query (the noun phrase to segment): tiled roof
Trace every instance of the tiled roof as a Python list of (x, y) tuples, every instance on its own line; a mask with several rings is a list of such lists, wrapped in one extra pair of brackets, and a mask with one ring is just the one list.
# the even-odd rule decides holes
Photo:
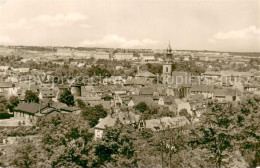
[(139, 72), (136, 76), (137, 77), (156, 77), (156, 75), (148, 71), (143, 71)]
[(164, 98), (163, 96), (164, 103), (171, 103), (175, 101), (173, 100), (177, 98), (173, 96), (165, 96)]
[(203, 92), (207, 93), (212, 92), (213, 88), (212, 86), (202, 85), (195, 85), (191, 87), (190, 91), (193, 92)]
[(164, 129), (168, 128), (166, 127), (174, 128), (178, 127), (183, 126), (189, 123), (189, 122), (185, 116), (181, 116), (179, 117), (175, 117), (173, 118), (169, 117), (165, 117), (158, 119), (145, 120), (145, 127), (149, 129), (152, 129), (154, 131)]
[(140, 90), (139, 94), (142, 95), (153, 95), (154, 91), (154, 89), (152, 88), (140, 88)]
[(51, 107), (58, 109), (69, 107), (65, 104), (60, 102), (53, 102), (51, 105)]
[(12, 83), (10, 82), (0, 82), (0, 88), (12, 88)]
[(108, 116), (104, 118), (100, 118), (99, 121), (99, 123), (94, 127), (100, 129), (105, 129), (106, 125), (107, 127), (111, 127), (115, 125), (117, 119), (113, 118), (109, 115)]
[(63, 111), (71, 112), (76, 111), (81, 109), (77, 107), (72, 107), (68, 106), (70, 107), (64, 107), (60, 109)]
[(21, 103), (13, 110), (16, 111), (21, 111), (27, 113), (34, 114), (38, 112), (46, 107), (47, 106), (42, 104), (36, 103)]
[(148, 105), (155, 105), (155, 104), (152, 97), (148, 97), (136, 95), (135, 96), (134, 95), (132, 99), (135, 105), (136, 105), (141, 102), (144, 102)]
[(139, 121), (140, 117), (140, 115), (136, 115), (132, 112), (120, 112), (118, 115), (119, 121), (123, 124), (130, 124), (137, 123)]

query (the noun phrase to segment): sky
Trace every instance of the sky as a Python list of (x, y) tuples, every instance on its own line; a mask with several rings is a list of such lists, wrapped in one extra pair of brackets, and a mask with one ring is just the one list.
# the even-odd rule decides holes
[(170, 41), (173, 50), (204, 50), (227, 51), (260, 52), (260, 0), (0, 0), (0, 44), (5, 45), (64, 46), (102, 47), (125, 48), (140, 48), (165, 49)]

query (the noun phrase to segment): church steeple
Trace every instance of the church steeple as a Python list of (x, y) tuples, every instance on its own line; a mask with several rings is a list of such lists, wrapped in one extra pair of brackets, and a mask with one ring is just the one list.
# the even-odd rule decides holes
[(172, 49), (170, 44), (170, 40), (166, 51), (166, 59), (172, 59), (173, 57)]
[(167, 50), (167, 53), (171, 53), (172, 51), (171, 45), (170, 44), (170, 40), (169, 42)]

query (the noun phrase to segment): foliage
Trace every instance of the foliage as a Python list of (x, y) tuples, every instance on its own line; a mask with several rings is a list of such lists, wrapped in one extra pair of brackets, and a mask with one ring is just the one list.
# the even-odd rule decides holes
[(96, 157), (93, 157), (92, 164), (93, 167), (98, 167), (102, 165), (107, 165), (111, 164), (114, 167), (131, 167), (136, 166), (136, 161), (137, 163), (135, 152), (134, 141), (136, 136), (135, 135), (135, 131), (133, 127), (131, 126), (124, 126), (118, 123), (114, 128), (106, 128), (105, 132), (102, 139), (96, 143), (93, 149), (93, 153), (95, 153)]
[(0, 119), (6, 119), (11, 117), (11, 116), (8, 112), (6, 106), (4, 104), (0, 104)]
[(32, 103), (32, 102), (37, 103), (39, 103), (39, 99), (38, 94), (30, 90), (26, 90), (25, 95), (25, 99), (24, 97), (25, 102)]
[(260, 165), (260, 150), (259, 152), (260, 146), (260, 127), (259, 123), (260, 119), (260, 97), (258, 96), (251, 96), (242, 101), (239, 105), (239, 109), (238, 124), (240, 129), (239, 132), (237, 139), (239, 141), (242, 154), (246, 159), (250, 166), (254, 167)]
[[(105, 129), (102, 139), (93, 140), (93, 135), (90, 127), (87, 122), (92, 123), (92, 127), (96, 125), (99, 119), (104, 117), (108, 114), (101, 105), (93, 107), (88, 107), (84, 108), (81, 116), (67, 114), (65, 115), (48, 116), (39, 120), (35, 126), (28, 128), (22, 126), (17, 128), (1, 130), (2, 136), (15, 136), (18, 138), (24, 137), (22, 141), (17, 144), (13, 145), (14, 149), (5, 161), (0, 155), (0, 163), (5, 167), (112, 167), (161, 167), (163, 163), (163, 167), (189, 167), (193, 168), (200, 167), (247, 167), (259, 165), (259, 137), (260, 127), (259, 123), (260, 119), (260, 97), (252, 96), (244, 99), (239, 103), (213, 104), (209, 104), (208, 110), (201, 116), (200, 121), (180, 128), (166, 128), (162, 130), (154, 132), (148, 129), (139, 130), (130, 125), (121, 125), (118, 120), (116, 125)], [(157, 118), (168, 113), (164, 108), (149, 107), (141, 114)], [(29, 135), (34, 135), (35, 140), (28, 140)], [(10, 165), (2, 164), (10, 161)]]
[(203, 73), (203, 71), (204, 73), (206, 69), (205, 67), (197, 66), (194, 61), (182, 61), (180, 62), (175, 62), (172, 66), (172, 71), (184, 71), (192, 73), (194, 75), (199, 75)]
[(84, 101), (80, 99), (76, 99), (76, 102), (79, 108), (83, 109), (87, 106), (86, 105)]
[(192, 117), (190, 113), (188, 113), (187, 109), (183, 109), (181, 111), (180, 109), (179, 115), (181, 116), (185, 116), (191, 123)]
[(66, 105), (70, 106), (74, 106), (74, 97), (70, 91), (71, 90), (66, 89), (65, 91), (61, 93), (59, 101), (66, 104)]
[(138, 103), (135, 107), (135, 109), (140, 111), (142, 113), (149, 109), (148, 105), (144, 102), (142, 102)]
[(162, 65), (160, 64), (153, 64), (147, 63), (146, 65), (148, 69), (148, 71), (154, 74), (162, 74)]
[(106, 77), (110, 77), (112, 74), (110, 71), (104, 68), (102, 68), (99, 66), (93, 66), (89, 69), (88, 70), (88, 74), (90, 77), (95, 76), (100, 76), (102, 78)]
[(213, 104), (209, 109), (202, 119), (202, 124), (199, 129), (201, 133), (201, 139), (202, 147), (205, 148), (210, 151), (213, 155), (212, 160), (214, 160), (216, 167), (220, 168), (221, 167), (225, 164), (224, 159), (227, 159), (233, 151), (235, 143), (236, 143), (234, 139), (236, 137), (237, 131), (237, 123), (236, 125), (237, 117), (237, 109), (231, 104), (225, 104), (227, 105), (219, 104)]
[(52, 167), (63, 167), (61, 166), (70, 167), (78, 167), (76, 166), (86, 167), (88, 160), (87, 153), (88, 155), (88, 144), (92, 139), (92, 134), (88, 132), (89, 127), (87, 123), (80, 116), (70, 115), (58, 115), (51, 118), (44, 119), (38, 123), (38, 126), (43, 127), (42, 131), (43, 135), (42, 139), (43, 147), (50, 157), (49, 159)]
[(21, 144), (16, 146), (14, 158), (12, 158), (12, 164), (19, 167), (23, 167), (28, 168), (36, 164), (39, 159), (37, 156), (36, 149), (36, 145), (29, 140), (27, 139), (23, 139), (18, 143)]
[(156, 106), (152, 106), (150, 107), (149, 107), (142, 113), (141, 118), (145, 120), (149, 119), (153, 119), (165, 117), (174, 117), (175, 115), (175, 113), (171, 112), (173, 111), (170, 111), (168, 107), (160, 107)]
[(107, 116), (107, 112), (103, 107), (102, 105), (97, 105), (93, 107), (87, 107), (84, 109), (83, 109), (82, 113), (81, 113), (84, 118), (89, 121), (90, 128), (91, 127), (93, 127), (97, 125), (98, 124), (98, 120), (101, 118), (105, 118)]
[(7, 107), (10, 111), (11, 112), (13, 112), (13, 109), (18, 106), (19, 102), (19, 100), (17, 96), (13, 96), (11, 97), (10, 97)]

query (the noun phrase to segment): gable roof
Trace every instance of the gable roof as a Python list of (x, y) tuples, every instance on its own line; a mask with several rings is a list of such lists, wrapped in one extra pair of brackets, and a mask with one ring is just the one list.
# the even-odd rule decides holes
[(147, 71), (142, 71), (137, 74), (136, 77), (156, 77), (156, 75), (146, 70)]
[(9, 69), (9, 66), (0, 66), (0, 71), (5, 71)]
[(154, 91), (154, 89), (152, 88), (140, 88), (140, 90), (139, 94), (142, 95), (153, 95)]
[(189, 122), (185, 116), (180, 116), (178, 117), (172, 117), (174, 118), (168, 117), (164, 117), (159, 119), (155, 119), (145, 120), (145, 127), (149, 129), (152, 129), (154, 131), (164, 129), (168, 128), (166, 127), (175, 128), (180, 127), (185, 125), (189, 123)]
[(132, 112), (120, 112), (119, 114), (118, 112), (118, 117), (119, 121), (123, 124), (130, 124), (137, 123), (139, 121), (140, 117), (140, 115), (136, 115)]
[(113, 118), (109, 115), (108, 116), (104, 118), (100, 118), (99, 121), (99, 122), (95, 127), (95, 128), (100, 129), (105, 129), (106, 125), (107, 127), (111, 127), (115, 125), (117, 119)]
[(202, 85), (193, 85), (195, 86), (191, 86), (190, 92), (202, 92), (206, 93), (213, 92), (213, 88), (214, 89), (212, 86)]
[(167, 96), (163, 97), (164, 104), (165, 103), (173, 103), (175, 101), (173, 100), (177, 98), (173, 96)]
[(145, 102), (146, 104), (151, 106), (155, 105), (155, 104), (152, 97), (148, 97), (136, 95), (134, 96), (132, 96), (132, 100), (134, 103), (136, 105), (141, 102)]
[(0, 88), (12, 88), (12, 83), (10, 82), (0, 82)]
[(14, 111), (23, 112), (27, 113), (34, 114), (47, 107), (46, 105), (37, 103), (19, 103), (19, 104), (14, 110)]

